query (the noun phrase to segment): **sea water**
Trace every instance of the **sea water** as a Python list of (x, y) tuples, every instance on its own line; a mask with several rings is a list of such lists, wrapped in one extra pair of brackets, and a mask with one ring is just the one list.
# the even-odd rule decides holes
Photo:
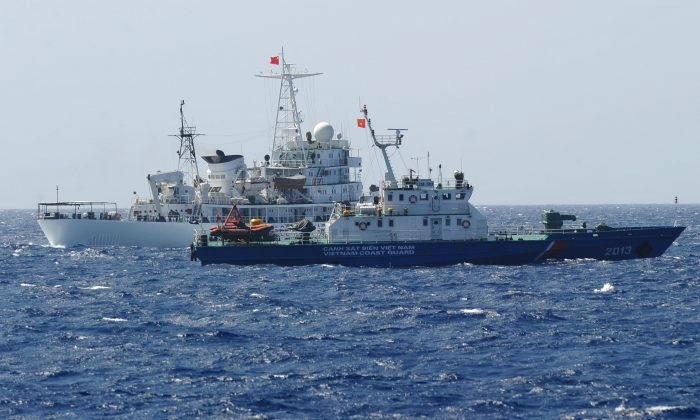
[[(286, 268), (268, 265), (250, 267), (202, 266), (189, 260), (188, 249), (106, 248), (51, 248), (36, 224), (34, 210), (0, 210), (0, 356), (0, 416), (7, 418), (189, 417), (330, 418), (334, 417), (657, 418), (700, 417), (700, 206), (558, 206), (562, 212), (576, 214), (590, 225), (670, 225), (676, 222), (689, 227), (664, 255), (656, 259), (615, 262), (572, 260), (514, 267), (457, 265), (439, 268), (381, 269), (320, 265)], [(543, 207), (480, 207), (493, 225), (537, 225)]]

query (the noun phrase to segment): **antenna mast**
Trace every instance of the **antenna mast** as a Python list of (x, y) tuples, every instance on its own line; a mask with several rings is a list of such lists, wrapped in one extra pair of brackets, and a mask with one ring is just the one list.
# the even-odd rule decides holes
[(177, 152), (179, 158), (178, 169), (184, 172), (186, 176), (185, 179), (188, 179), (196, 185), (200, 182), (194, 142), (195, 138), (203, 134), (196, 133), (196, 127), (192, 126), (188, 126), (184, 116), (183, 107), (186, 101), (182, 100), (180, 106), (181, 126), (179, 130), (179, 134), (169, 135), (180, 139), (180, 146)]
[(294, 79), (316, 76), (324, 73), (297, 73), (294, 64), (288, 64), (285, 59), (284, 54), (283, 48), (279, 57), (272, 57), (277, 58), (276, 62), (271, 61), (271, 64), (282, 64), (282, 72), (279, 74), (264, 74), (256, 75), (256, 77), (281, 79), (273, 143), (273, 151), (278, 150), (283, 150), (288, 143), (292, 142), (302, 150), (304, 156), (306, 157), (305, 143), (302, 138), (301, 125), (303, 121), (297, 106), (296, 99), (296, 94), (298, 90), (294, 85)]
[(420, 161), (424, 159), (427, 159), (427, 169), (429, 174), (428, 177), (430, 180), (432, 176), (432, 169), (430, 165), (430, 151), (429, 153), (428, 151), (426, 156), (420, 156), (412, 157), (411, 160), (415, 160), (416, 162), (417, 172), (420, 177), (421, 170), (420, 165)]

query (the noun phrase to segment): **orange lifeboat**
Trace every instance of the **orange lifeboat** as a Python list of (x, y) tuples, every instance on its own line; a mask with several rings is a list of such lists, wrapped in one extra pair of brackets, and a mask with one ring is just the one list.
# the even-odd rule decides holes
[(272, 224), (267, 223), (263, 223), (258, 219), (250, 226), (246, 225), (242, 220), (235, 204), (231, 209), (223, 224), (210, 228), (210, 238), (215, 239), (244, 242), (272, 240), (271, 232), (274, 228)]

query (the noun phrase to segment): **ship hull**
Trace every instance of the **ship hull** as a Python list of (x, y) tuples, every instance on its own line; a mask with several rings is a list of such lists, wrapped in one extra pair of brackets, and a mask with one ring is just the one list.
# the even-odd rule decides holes
[(261, 264), (294, 265), (327, 264), (351, 266), (386, 267), (439, 266), (466, 263), (472, 264), (517, 265), (540, 262), (548, 260), (588, 258), (602, 260), (618, 260), (656, 257), (664, 253), (685, 228), (679, 227), (655, 227), (607, 232), (589, 231), (551, 234), (539, 239), (463, 241), (434, 241), (338, 244), (323, 243), (301, 244), (260, 243), (223, 245), (214, 243), (197, 246), (197, 256), (203, 265), (214, 264), (251, 265)]
[(662, 255), (677, 238), (685, 227), (653, 227), (614, 229), (607, 231), (591, 231), (583, 233), (573, 232), (564, 232), (552, 234), (548, 237), (553, 241), (552, 246), (543, 257), (550, 259), (571, 259), (584, 258), (604, 260), (621, 260), (639, 258), (653, 258)]
[(202, 225), (192, 224), (184, 222), (155, 222), (102, 220), (70, 219), (39, 219), (38, 223), (51, 246), (73, 247), (78, 246), (132, 246), (162, 248), (173, 248), (188, 247), (191, 243), (196, 231), (200, 229)]
[(220, 245), (212, 244), (197, 247), (197, 256), (203, 265), (222, 263), (237, 265), (273, 264), (286, 266), (297, 265), (326, 264), (350, 266), (384, 267), (439, 266), (462, 263), (483, 264), (525, 264), (533, 261), (544, 251), (549, 242), (537, 241), (467, 241), (461, 242), (445, 241), (410, 242), (339, 244), (320, 243), (306, 244), (293, 244), (259, 243)]

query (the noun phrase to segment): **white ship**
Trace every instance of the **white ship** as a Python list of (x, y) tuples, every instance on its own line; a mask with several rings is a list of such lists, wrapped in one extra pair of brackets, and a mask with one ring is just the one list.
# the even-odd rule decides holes
[(61, 201), (38, 204), (38, 222), (51, 246), (132, 246), (165, 248), (190, 246), (195, 231), (218, 226), (235, 203), (244, 222), (255, 219), (281, 227), (304, 218), (323, 226), (330, 216), (336, 202), (351, 204), (357, 202), (362, 194), (361, 159), (350, 147), (350, 143), (327, 122), (317, 123), (312, 132), (303, 133), (301, 127), (303, 121), (297, 108), (295, 79), (314, 76), (322, 73), (297, 73), (293, 64), (287, 64), (283, 53), (270, 63), (281, 65), (281, 72), (258, 76), (281, 80), (272, 150), (261, 163), (248, 167), (242, 155), (229, 155), (220, 150), (210, 156), (201, 156), (208, 166), (205, 176), (200, 176), (195, 148), (196, 128), (187, 124), (181, 104), (180, 108), (181, 122), (178, 137), (180, 142), (178, 170), (147, 175), (150, 197), (135, 197), (127, 215), (119, 215), (116, 203), (89, 201)]

